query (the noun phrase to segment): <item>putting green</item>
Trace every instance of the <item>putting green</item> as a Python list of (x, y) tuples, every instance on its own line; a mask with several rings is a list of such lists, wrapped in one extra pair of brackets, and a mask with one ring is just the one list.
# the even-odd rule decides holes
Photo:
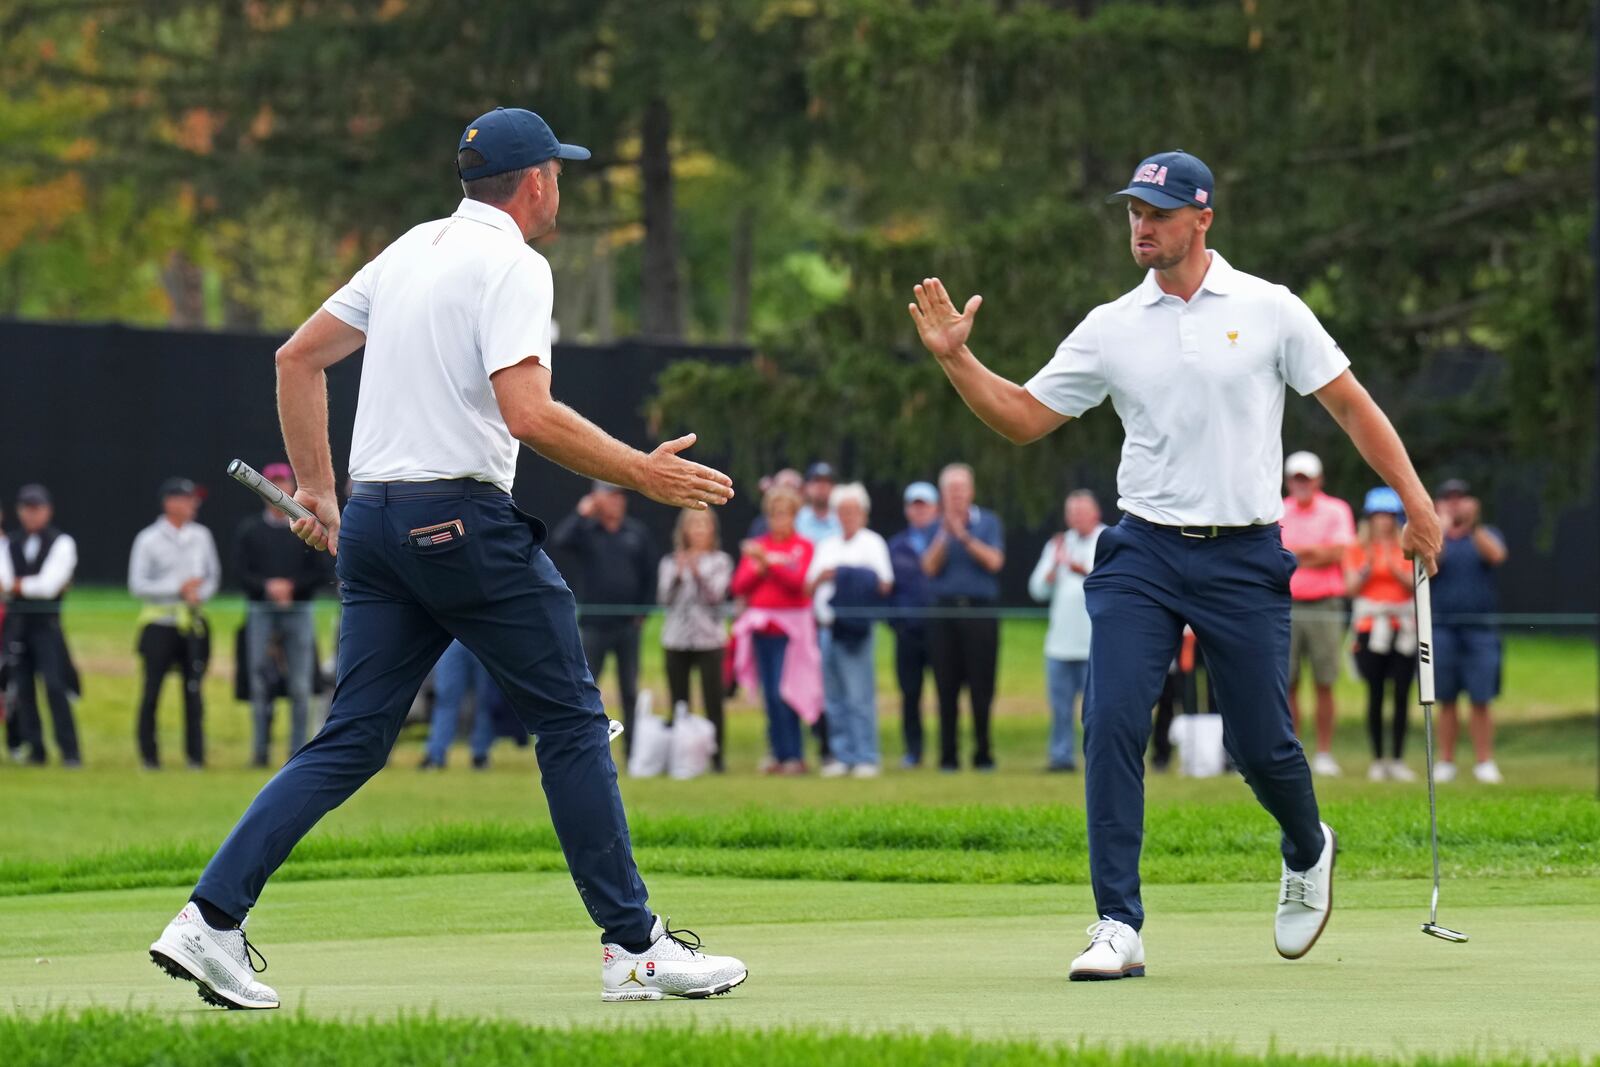
[[(742, 955), (753, 977), (732, 995), (710, 1001), (602, 1006), (598, 998), (598, 947), (566, 877), (537, 874), (480, 874), (290, 883), (272, 886), (252, 922), (252, 933), (273, 963), (267, 976), (290, 1009), (327, 1017), (391, 1017), (401, 1010), (555, 1024), (628, 1025), (675, 1022), (748, 1028), (786, 1025), (860, 1031), (953, 1031), (983, 1037), (1097, 1044), (1224, 1043), (1238, 1050), (1393, 1053), (1600, 1053), (1600, 886), (1580, 878), (1449, 882), (1442, 921), (1471, 933), (1470, 945), (1450, 945), (1420, 935), (1428, 883), (1346, 879), (1336, 885), (1337, 912), (1316, 951), (1298, 963), (1279, 960), (1271, 945), (1272, 885), (1190, 885), (1147, 888), (1149, 978), (1109, 983), (1068, 984), (1064, 973), (1093, 909), (1085, 887), (898, 885), (663, 877), (651, 880), (655, 908), (708, 935), (709, 947)], [(152, 1008), (185, 1019), (206, 1011), (187, 986), (169, 982), (148, 963), (144, 949), (183, 898), (169, 889), (0, 898), (0, 1008), (31, 1014), (62, 1007)], [(241, 1025), (270, 1025), (276, 1013), (236, 1017)]]

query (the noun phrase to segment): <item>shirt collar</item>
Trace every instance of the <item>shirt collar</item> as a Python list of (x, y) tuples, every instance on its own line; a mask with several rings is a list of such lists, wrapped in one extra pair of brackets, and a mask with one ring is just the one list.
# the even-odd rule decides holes
[(483, 223), (516, 236), (519, 241), (525, 240), (518, 224), (508, 213), (497, 207), (483, 202), (464, 198), (460, 203), (453, 216)]
[[(1197, 293), (1201, 291), (1209, 292), (1215, 295), (1226, 295), (1232, 291), (1232, 280), (1233, 269), (1219, 252), (1209, 249), (1210, 265)], [(1139, 303), (1144, 306), (1149, 306), (1158, 302), (1166, 295), (1157, 282), (1155, 269), (1150, 269), (1139, 289)]]

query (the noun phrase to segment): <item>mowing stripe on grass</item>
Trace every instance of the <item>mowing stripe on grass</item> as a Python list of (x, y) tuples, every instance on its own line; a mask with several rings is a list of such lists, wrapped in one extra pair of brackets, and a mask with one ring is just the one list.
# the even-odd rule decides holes
[(95, 1011), (60, 1012), (33, 1019), (0, 1015), (0, 1042), (12, 1067), (109, 1067), (157, 1063), (170, 1067), (236, 1065), (252, 1067), (302, 1067), (306, 1064), (396, 1063), (417, 1067), (459, 1064), (558, 1067), (657, 1067), (661, 1063), (690, 1062), (707, 1067), (807, 1067), (859, 1063), (882, 1067), (1197, 1067), (1259, 1067), (1268, 1063), (1320, 1067), (1353, 1067), (1397, 1063), (1428, 1067), (1464, 1067), (1485, 1064), (1582, 1064), (1582, 1060), (1467, 1055), (1371, 1058), (1366, 1056), (1308, 1057), (1272, 1052), (1259, 1056), (1218, 1048), (1173, 1045), (1106, 1050), (1089, 1047), (982, 1041), (947, 1035), (856, 1035), (793, 1031), (741, 1032), (732, 1030), (544, 1028), (497, 1021), (404, 1017), (391, 1021), (339, 1022), (293, 1016), (211, 1017), (187, 1026), (153, 1013)]
[[(899, 806), (783, 811), (756, 809), (692, 815), (647, 816), (633, 821), (640, 865), (648, 871), (760, 878), (992, 884), (1077, 883), (1088, 876), (1084, 813), (1078, 808), (978, 806), (938, 808)], [(564, 865), (554, 834), (544, 821), (522, 825), (494, 822), (434, 825), (409, 831), (337, 835), (314, 834), (299, 846), (277, 877), (281, 880), (398, 876), (419, 873), (561, 870)], [(1547, 874), (1600, 875), (1600, 806), (1585, 796), (1537, 793), (1480, 797), (1454, 806), (1441, 829), (1441, 843), (1450, 873), (1505, 877)], [(1152, 882), (1179, 883), (1271, 880), (1278, 872), (1277, 831), (1269, 816), (1251, 803), (1164, 808), (1151, 812), (1143, 856), (1144, 875)], [(0, 895), (190, 884), (209, 858), (216, 842), (193, 842), (116, 850), (59, 862), (0, 861)], [(1415, 877), (1426, 871), (1428, 848), (1425, 812), (1413, 799), (1388, 798), (1328, 804), (1324, 815), (1341, 833), (1341, 870), (1365, 877)]]

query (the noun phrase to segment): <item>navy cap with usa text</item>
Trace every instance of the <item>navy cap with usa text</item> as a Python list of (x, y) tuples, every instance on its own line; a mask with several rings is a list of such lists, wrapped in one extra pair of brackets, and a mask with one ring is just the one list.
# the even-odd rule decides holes
[(1171, 209), (1186, 206), (1214, 208), (1214, 181), (1212, 173), (1203, 161), (1185, 152), (1178, 150), (1153, 155), (1141, 161), (1127, 187), (1111, 195), (1106, 202), (1113, 202), (1124, 197), (1134, 197), (1159, 208)]
[(474, 180), (533, 166), (554, 158), (577, 161), (590, 159), (591, 153), (587, 148), (560, 142), (546, 122), (538, 115), (525, 109), (497, 107), (473, 120), (462, 133), (457, 152), (470, 148), (478, 152), (485, 160), (480, 165), (457, 170), (461, 180)]

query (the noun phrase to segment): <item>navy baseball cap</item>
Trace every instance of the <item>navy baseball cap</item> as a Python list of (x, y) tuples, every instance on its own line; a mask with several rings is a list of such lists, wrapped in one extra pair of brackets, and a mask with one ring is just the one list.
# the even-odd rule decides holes
[(486, 162), (457, 172), (462, 180), (473, 180), (533, 166), (553, 158), (576, 161), (589, 159), (592, 153), (586, 148), (559, 142), (548, 124), (539, 115), (524, 109), (498, 107), (474, 120), (463, 132), (458, 147), (458, 152), (471, 147), (484, 157)]
[(1171, 209), (1191, 205), (1202, 209), (1214, 207), (1214, 179), (1211, 171), (1200, 159), (1180, 150), (1155, 154), (1140, 163), (1127, 187), (1108, 197), (1107, 202), (1113, 202), (1122, 197), (1134, 197), (1159, 208)]

